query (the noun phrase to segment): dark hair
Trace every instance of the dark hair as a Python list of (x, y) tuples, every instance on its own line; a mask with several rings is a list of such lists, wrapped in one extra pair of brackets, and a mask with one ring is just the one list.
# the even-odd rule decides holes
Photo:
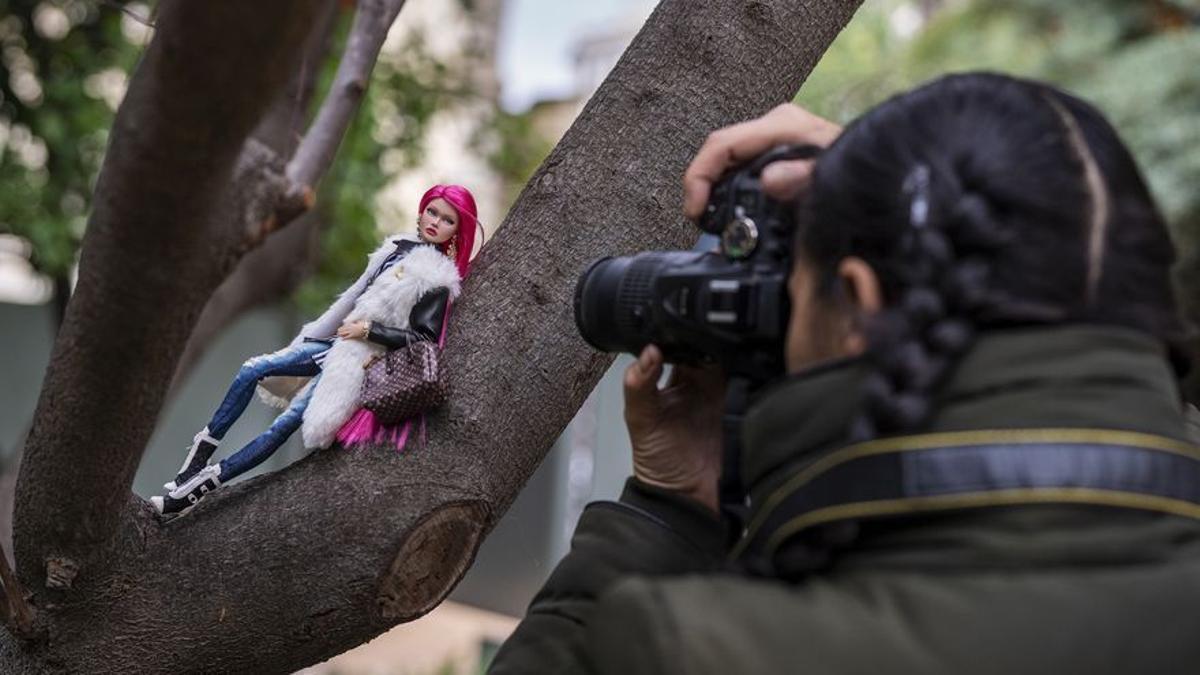
[(864, 259), (879, 274), (885, 309), (865, 327), (874, 371), (867, 384), (865, 408), (851, 434), (855, 440), (917, 429), (930, 418), (932, 390), (946, 378), (981, 329), (1003, 326), (1071, 322), (1117, 325), (1138, 329), (1171, 343), (1183, 336), (1169, 272), (1175, 255), (1166, 226), (1129, 151), (1100, 113), (1086, 102), (1044, 84), (991, 73), (947, 76), (883, 103), (854, 122), (818, 160), (797, 241), (801, 259), (817, 268), (821, 296), (833, 294), (838, 262), (851, 255)]

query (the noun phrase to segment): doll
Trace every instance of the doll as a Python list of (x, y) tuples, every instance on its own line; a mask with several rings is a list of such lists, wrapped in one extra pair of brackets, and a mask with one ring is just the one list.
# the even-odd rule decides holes
[[(277, 352), (254, 357), (244, 363), (208, 425), (196, 434), (177, 477), (164, 485), (165, 495), (150, 498), (155, 510), (164, 515), (182, 514), (208, 493), (265, 461), (299, 428), (306, 448), (326, 448), (336, 439), (345, 444), (390, 440), (403, 448), (411, 423), (395, 429), (380, 425), (371, 413), (358, 407), (365, 363), (379, 354), (418, 340), (438, 340), (444, 333), (449, 305), (457, 296), (468, 268), (478, 222), (476, 206), (471, 192), (459, 185), (434, 185), (420, 199), (416, 235), (391, 235), (369, 258), (365, 271), (321, 316), (304, 326), (289, 346)], [(247, 406), (256, 388), (263, 400), (284, 410), (267, 430), (233, 455), (215, 464), (207, 464), (225, 434)]]

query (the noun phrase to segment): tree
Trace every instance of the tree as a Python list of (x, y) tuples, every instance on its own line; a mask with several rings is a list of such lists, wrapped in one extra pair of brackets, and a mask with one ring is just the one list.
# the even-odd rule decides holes
[[(154, 38), (116, 118), (82, 252), (79, 283), (57, 340), (19, 476), (13, 531), (19, 579), (32, 594), (33, 628), (0, 639), (0, 661), (7, 672), (287, 672), (337, 653), (436, 606), (468, 567), (480, 540), (510, 502), (611, 361), (576, 338), (570, 304), (574, 280), (599, 255), (689, 245), (696, 233), (679, 215), (679, 175), (706, 132), (788, 100), (857, 6), (856, 0), (663, 1), (574, 125), (528, 184), (469, 279), (449, 337), (454, 400), (431, 420), (427, 446), (410, 454), (318, 451), (288, 469), (219, 491), (185, 517), (164, 526), (129, 488), (184, 343), (209, 295), (240, 258), (303, 208), (322, 163), (305, 164), (306, 144), (326, 136), (321, 114), (289, 162), (248, 139), (294, 71), (294, 58), (325, 3), (314, 0), (163, 2)], [(400, 4), (358, 0), (359, 17)], [(339, 91), (360, 98), (362, 81), (351, 78)], [(383, 11), (369, 25), (390, 25)]]

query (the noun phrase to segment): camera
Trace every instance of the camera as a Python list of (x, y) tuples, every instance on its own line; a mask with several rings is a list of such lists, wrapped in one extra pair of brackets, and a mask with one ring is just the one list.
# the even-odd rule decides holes
[(717, 362), (729, 375), (760, 383), (784, 373), (784, 340), (790, 309), (786, 285), (792, 264), (796, 204), (769, 199), (763, 192), (760, 178), (763, 167), (777, 160), (814, 158), (820, 149), (813, 146), (779, 146), (724, 174), (714, 185), (707, 206), (697, 224), (701, 231), (720, 237), (717, 252), (661, 251), (599, 259), (582, 274), (576, 286), (574, 305), (577, 326), (584, 340), (601, 351), (638, 353), (649, 342), (659, 346), (668, 362), (686, 363)]

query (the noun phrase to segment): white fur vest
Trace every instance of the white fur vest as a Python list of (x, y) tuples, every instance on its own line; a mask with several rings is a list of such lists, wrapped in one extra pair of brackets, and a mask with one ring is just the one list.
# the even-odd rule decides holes
[[(431, 246), (421, 246), (414, 249), (360, 290), (353, 286), (347, 291), (358, 290), (359, 294), (341, 321), (372, 321), (395, 328), (409, 328), (409, 316), (414, 306), (423, 295), (438, 288), (449, 288), (451, 302), (458, 297), (460, 282), (457, 268), (446, 256)], [(372, 357), (385, 351), (385, 347), (366, 340), (354, 339), (336, 339), (323, 359), (322, 372), (303, 417), (302, 434), (305, 448), (322, 448), (331, 445), (338, 430), (358, 409), (365, 365)], [(383, 263), (377, 250), (364, 274), (372, 273)], [(392, 240), (381, 248), (384, 257), (395, 246)], [(281, 402), (280, 398), (263, 396), (276, 405)], [(309, 324), (300, 334), (307, 335), (313, 324)], [(347, 292), (338, 301), (345, 304)]]

